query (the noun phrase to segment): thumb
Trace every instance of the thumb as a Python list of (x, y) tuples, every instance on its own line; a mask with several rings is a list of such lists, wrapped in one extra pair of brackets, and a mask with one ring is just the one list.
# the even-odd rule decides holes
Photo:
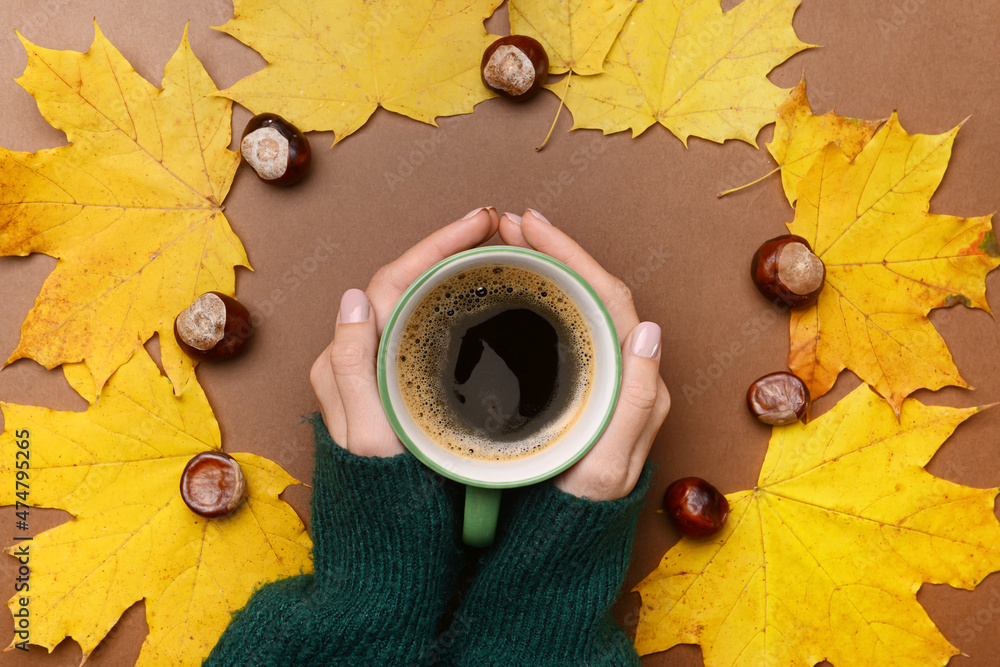
[(342, 443), (350, 452), (363, 456), (391, 456), (405, 451), (385, 416), (377, 386), (376, 367), (378, 336), (369, 301), (364, 291), (352, 289), (344, 293), (333, 342), (330, 348), (330, 360), (337, 389), (342, 401), (346, 423), (346, 442)]

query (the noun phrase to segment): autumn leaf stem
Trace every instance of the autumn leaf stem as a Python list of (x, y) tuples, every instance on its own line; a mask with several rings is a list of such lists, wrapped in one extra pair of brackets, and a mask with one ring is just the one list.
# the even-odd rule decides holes
[(573, 72), (569, 70), (565, 79), (566, 84), (556, 115), (545, 138), (540, 146), (536, 147), (535, 151), (541, 151), (546, 145), (556, 125), (562, 109), (565, 104), (566, 95), (568, 94), (569, 83)]
[(762, 181), (780, 171), (783, 167), (779, 166), (755, 180), (740, 186), (718, 193), (716, 197), (720, 198), (756, 184)]

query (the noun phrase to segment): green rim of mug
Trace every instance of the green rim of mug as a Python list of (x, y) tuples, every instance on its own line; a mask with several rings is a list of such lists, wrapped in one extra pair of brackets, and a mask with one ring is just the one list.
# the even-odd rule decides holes
[(447, 478), (469, 485), (485, 488), (515, 488), (544, 481), (564, 471), (580, 460), (593, 446), (603, 434), (615, 410), (619, 396), (622, 374), (622, 360), (620, 346), (617, 342), (613, 346), (615, 361), (615, 384), (609, 404), (598, 426), (585, 446), (581, 448), (569, 459), (556, 467), (534, 476), (517, 480), (501, 482), (484, 481), (467, 477), (444, 467), (428, 457), (412, 440), (401, 425), (389, 396), (386, 372), (389, 349), (388, 341), (397, 324), (402, 310), (416, 292), (442, 268), (461, 259), (478, 254), (493, 253), (531, 256), (552, 265), (580, 284), (593, 300), (603, 318), (613, 340), (618, 341), (617, 331), (610, 314), (593, 287), (579, 274), (559, 260), (540, 252), (514, 246), (495, 245), (475, 248), (455, 254), (434, 265), (413, 282), (400, 298), (392, 312), (383, 331), (378, 351), (377, 366), (378, 385), (381, 401), (391, 426), (408, 451), (424, 464)]

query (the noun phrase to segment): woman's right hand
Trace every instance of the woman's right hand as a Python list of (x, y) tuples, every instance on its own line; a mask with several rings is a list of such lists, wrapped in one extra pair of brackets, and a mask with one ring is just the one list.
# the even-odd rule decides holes
[(595, 289), (611, 315), (622, 346), (623, 376), (617, 407), (602, 437), (584, 457), (554, 480), (555, 486), (570, 494), (595, 500), (614, 500), (627, 496), (637, 483), (653, 441), (670, 408), (670, 395), (659, 373), (661, 328), (653, 322), (640, 322), (632, 301), (631, 294), (624, 282), (610, 274), (576, 242), (530, 208), (523, 216), (506, 213), (500, 218), (499, 233), (506, 244), (535, 249), (560, 260), (581, 275)]

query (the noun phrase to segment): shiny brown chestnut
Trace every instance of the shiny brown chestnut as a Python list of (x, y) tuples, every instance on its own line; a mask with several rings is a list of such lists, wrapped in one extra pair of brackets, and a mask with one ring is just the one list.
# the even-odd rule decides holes
[(824, 285), (825, 267), (821, 259), (814, 254), (809, 244), (804, 238), (794, 235), (784, 235), (767, 240), (754, 254), (751, 266), (751, 276), (758, 290), (766, 297), (774, 302), (783, 304), (790, 308), (802, 308), (815, 302)]
[(547, 80), (549, 64), (548, 56), (540, 43), (531, 37), (520, 35), (512, 35), (495, 40), (484, 52), (481, 63), (481, 77), (485, 87), (502, 96), (515, 101), (522, 101), (533, 97)]
[(222, 452), (211, 451), (201, 453), (192, 458), (185, 467), (181, 477), (180, 490), (183, 500), (193, 512), (207, 518), (216, 518), (230, 513), (238, 506), (245, 496), (246, 484), (241, 468), (236, 460)]
[(664, 507), (682, 535), (691, 538), (702, 538), (711, 536), (721, 531), (729, 512), (729, 503), (723, 494), (705, 480), (697, 477), (685, 477), (675, 481), (668, 486), (663, 499)]
[(749, 411), (761, 422), (771, 425), (785, 425), (793, 423), (806, 415), (810, 404), (810, 397), (807, 385), (797, 376), (785, 370), (765, 375), (753, 382), (748, 389), (746, 401)]
[(174, 334), (178, 344), (187, 355), (197, 361), (215, 361), (228, 359), (237, 355), (243, 350), (253, 332), (250, 315), (246, 307), (228, 295), (216, 292), (208, 292), (198, 297), (176, 317), (174, 324)]
[(280, 116), (272, 113), (263, 113), (253, 117), (247, 125), (241, 139), (241, 153), (244, 159), (255, 171), (260, 179), (269, 184), (283, 186), (298, 182), (307, 174), (311, 161), (311, 149), (308, 141), (300, 130)]

